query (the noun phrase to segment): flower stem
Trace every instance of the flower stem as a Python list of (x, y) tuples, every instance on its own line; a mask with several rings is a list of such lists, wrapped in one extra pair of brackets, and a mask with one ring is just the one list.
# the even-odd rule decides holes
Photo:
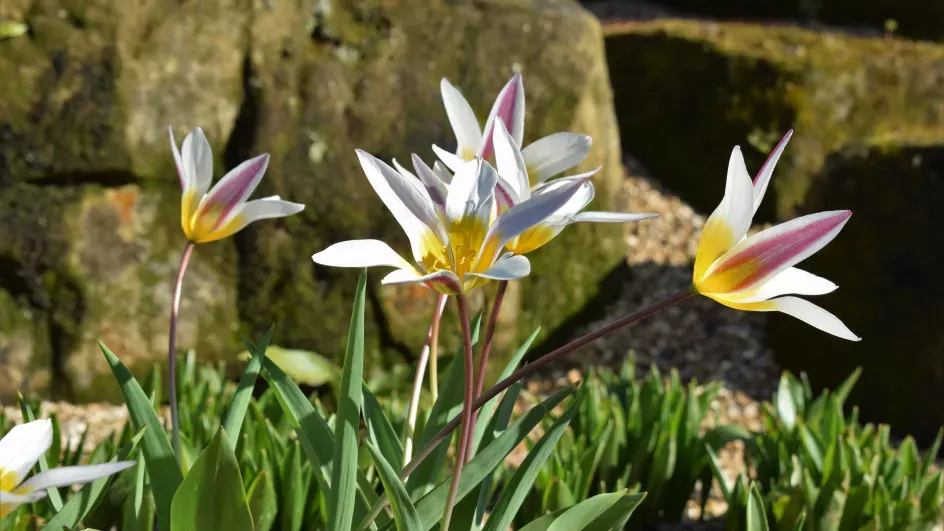
[[(599, 329), (589, 333), (541, 357), (529, 364), (519, 369), (503, 380), (499, 382), (472, 402), (472, 409), (476, 411), (493, 398), (518, 381), (533, 374), (545, 366), (569, 354), (575, 350), (586, 345), (623, 327), (632, 324), (693, 296), (695, 293), (690, 287), (683, 291), (659, 301), (643, 309), (627, 315)], [(403, 470), (401, 476), (409, 475), (460, 423), (460, 418), (455, 418), (442, 428)]]
[(168, 359), (169, 397), (171, 413), (173, 450), (179, 464), (181, 459), (177, 393), (176, 384), (176, 357), (175, 353), (176, 331), (183, 281), (184, 277), (195, 243), (189, 240), (183, 253), (176, 279), (170, 317)]
[(438, 343), (440, 323), (447, 300), (447, 296), (443, 294), (439, 294), (437, 301), (437, 307), (438, 311), (434, 314), (430, 330), (429, 338), (430, 356), (429, 360), (430, 378), (430, 390), (433, 403), (438, 400), (438, 377), (439, 373), (438, 368)]
[[(506, 289), (509, 281), (500, 281), (496, 293), (495, 298), (492, 304), (490, 315), (487, 325), (475, 383), (475, 390), (473, 399), (477, 399), (482, 392), (487, 371), (488, 360), (499, 315)], [(470, 431), (468, 444), (468, 450), (466, 454), (466, 463), (472, 458), (476, 449), (473, 441), (475, 432), (474, 429)], [(471, 423), (473, 427), (476, 425), (478, 410), (474, 410), (472, 414)]]
[(456, 297), (458, 305), (459, 315), (463, 336), (465, 356), (465, 383), (463, 407), (461, 418), (462, 428), (458, 442), (458, 449), (455, 462), (455, 467), (448, 493), (441, 529), (444, 531), (448, 531), (452, 513), (458, 489), (462, 468), (465, 462), (469, 439), (471, 434), (472, 407), (474, 388), (474, 369), (471, 332), (468, 310), (464, 294), (460, 293)]
[(432, 347), (434, 331), (438, 332), (438, 325), (446, 303), (446, 295), (440, 294), (437, 299), (436, 305), (424, 346), (419, 357), (408, 410), (408, 415), (404, 433), (403, 454), (403, 463), (409, 462), (412, 457), (413, 439), (415, 432), (416, 421), (423, 383), (427, 364), (430, 360), (431, 350), (436, 350)]
[[(519, 369), (496, 384), (472, 402), (472, 410), (477, 410), (516, 382), (531, 375), (548, 364), (561, 358), (581, 347), (626, 326), (632, 324), (689, 298), (697, 293), (690, 287), (682, 291), (654, 303), (647, 307), (624, 316), (599, 329), (589, 333), (539, 358), (530, 364)], [(400, 472), (400, 478), (408, 477), (439, 445), (460, 423), (458, 416), (445, 425), (418, 453)], [(367, 516), (362, 521), (359, 529), (363, 530), (367, 529), (389, 500), (385, 494), (370, 508)], [(468, 327), (468, 319), (464, 319), (464, 327)], [(442, 531), (447, 531), (444, 526)]]

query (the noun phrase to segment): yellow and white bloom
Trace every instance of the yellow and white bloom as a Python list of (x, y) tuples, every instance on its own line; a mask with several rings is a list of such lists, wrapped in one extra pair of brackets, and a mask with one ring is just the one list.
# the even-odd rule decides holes
[(46, 489), (63, 487), (87, 483), (117, 473), (134, 465), (133, 461), (109, 463), (94, 465), (65, 467), (49, 470), (35, 475), (28, 479), (26, 477), (51, 445), (53, 436), (53, 427), (50, 420), (44, 419), (15, 426), (0, 441), (0, 519), (13, 512), (20, 504), (35, 502), (46, 496)]
[(500, 215), (493, 216), (494, 192), (498, 177), (495, 169), (480, 157), (464, 163), (452, 178), (442, 204), (438, 205), (418, 178), (401, 174), (377, 158), (358, 149), (358, 157), (371, 185), (405, 231), (410, 241), (414, 263), (405, 260), (385, 243), (377, 240), (353, 240), (335, 244), (312, 256), (315, 262), (326, 266), (347, 267), (389, 266), (397, 269), (382, 280), (384, 284), (421, 283), (448, 295), (466, 292), (491, 280), (514, 280), (529, 275), (530, 264), (526, 257), (500, 253), (507, 242), (554, 213), (574, 195), (583, 183), (579, 180), (508, 209)]
[(791, 135), (791, 130), (778, 144), (752, 183), (739, 148), (733, 150), (729, 164), (725, 194), (720, 204), (707, 221), (699, 241), (692, 282), (696, 291), (731, 308), (752, 311), (779, 311), (795, 317), (821, 330), (841, 338), (856, 341), (860, 340), (837, 317), (809, 301), (791, 295), (819, 295), (834, 291), (838, 287), (830, 281), (794, 267), (798, 263), (822, 248), (836, 236), (851, 216), (851, 210), (831, 211), (808, 215), (780, 224), (749, 237), (745, 237), (765, 192), (774, 168)]
[[(497, 191), (499, 208), (504, 209), (557, 190), (578, 181), (584, 182), (570, 200), (549, 217), (525, 231), (506, 245), (507, 250), (517, 255), (522, 255), (538, 249), (555, 237), (567, 226), (574, 223), (601, 222), (614, 222), (621, 223), (644, 220), (658, 215), (649, 213), (581, 212), (594, 198), (594, 186), (588, 179), (601, 168), (583, 174), (546, 181), (561, 165), (559, 161), (541, 165), (535, 170), (530, 169), (524, 156), (514, 139), (501, 122), (497, 122), (494, 129), (494, 147), (499, 180)], [(590, 147), (590, 136), (560, 133), (585, 139), (572, 144)], [(579, 157), (569, 157), (566, 164), (578, 164), (587, 156), (586, 152), (581, 151)]]
[(258, 185), (265, 173), (269, 160), (269, 154), (261, 155), (244, 162), (229, 172), (210, 189), (213, 171), (213, 157), (211, 148), (201, 128), (196, 128), (185, 137), (181, 151), (177, 148), (172, 128), (168, 132), (183, 192), (181, 207), (181, 222), (183, 230), (189, 240), (195, 243), (211, 242), (230, 236), (256, 220), (289, 216), (303, 211), (304, 205), (281, 200), (278, 195), (252, 201), (247, 200)]

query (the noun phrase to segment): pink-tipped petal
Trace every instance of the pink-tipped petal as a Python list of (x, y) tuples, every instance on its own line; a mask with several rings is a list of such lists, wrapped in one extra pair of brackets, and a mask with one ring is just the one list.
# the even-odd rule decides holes
[(592, 142), (591, 137), (580, 134), (561, 132), (544, 137), (526, 146), (521, 152), (528, 169), (528, 173), (533, 185), (537, 185), (558, 174), (566, 171), (576, 166), (585, 160), (589, 153)]
[(256, 188), (265, 174), (269, 161), (269, 154), (264, 154), (243, 162), (224, 176), (208, 193), (198, 210), (196, 216), (201, 217), (210, 212), (219, 212), (217, 227), (228, 218), (232, 210), (242, 203), (244, 203)]
[(704, 293), (731, 293), (754, 289), (783, 271), (795, 265), (824, 247), (837, 235), (851, 216), (851, 211), (830, 211), (801, 217), (765, 230), (740, 242), (709, 268), (699, 288)]
[(516, 73), (501, 90), (491, 110), (483, 131), (482, 141), (476, 155), (486, 159), (493, 154), (493, 132), (496, 119), (500, 119), (511, 133), (513, 139), (520, 147), (523, 137), (525, 104), (523, 82), (520, 73)]
[(753, 211), (756, 212), (763, 199), (774, 169), (793, 133), (791, 128), (782, 138), (775, 147), (753, 180)]
[(476, 151), (482, 140), (482, 134), (479, 123), (470, 105), (457, 89), (443, 77), (441, 81), (441, 92), (446, 112), (457, 141), (457, 147), (455, 155), (463, 159), (469, 159)]

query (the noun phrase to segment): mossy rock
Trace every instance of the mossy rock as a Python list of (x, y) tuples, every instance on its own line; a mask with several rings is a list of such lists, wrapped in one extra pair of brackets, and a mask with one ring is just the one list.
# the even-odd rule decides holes
[(944, 239), (940, 236), (944, 220), (944, 145), (918, 146), (893, 143), (844, 150), (831, 156), (810, 195), (806, 211), (813, 212), (841, 206), (855, 213), (835, 241), (803, 263), (803, 267), (836, 282), (841, 287), (834, 293), (814, 300), (835, 314), (864, 339), (856, 344), (831, 337), (788, 317), (771, 318), (771, 339), (781, 364), (790, 369), (807, 371), (815, 385), (835, 388), (857, 365), (865, 368), (850, 402), (861, 407), (863, 418), (890, 423), (900, 433), (913, 433), (929, 442), (944, 421), (941, 409), (927, 406), (944, 400), (944, 286), (939, 267), (944, 261)]
[(666, 20), (608, 26), (606, 45), (624, 150), (631, 153), (665, 184), (704, 213), (710, 213), (721, 198), (726, 167), (731, 148), (740, 144), (751, 168), (759, 168), (769, 150), (787, 129), (797, 130), (781, 161), (759, 216), (764, 220), (789, 218), (805, 205), (808, 192), (823, 168), (827, 156), (845, 146), (892, 140), (907, 143), (930, 143), (944, 141), (944, 95), (939, 86), (944, 74), (944, 46), (891, 39), (854, 37), (795, 28), (683, 20)]
[[(0, 235), (0, 331), (4, 360), (18, 359), (16, 385), (35, 395), (50, 391), (64, 398), (115, 397), (97, 342), (100, 337), (128, 364), (143, 372), (166, 355), (166, 328), (172, 281), (184, 242), (179, 227), (179, 190), (165, 131), (173, 124), (180, 140), (189, 127), (203, 126), (216, 153), (216, 176), (251, 155), (269, 151), (273, 157), (258, 196), (274, 193), (308, 205), (302, 215), (256, 224), (229, 240), (198, 246), (186, 280), (178, 348), (197, 348), (200, 358), (231, 360), (239, 352), (238, 333), (254, 337), (276, 322), (276, 344), (311, 350), (339, 359), (345, 344), (356, 272), (315, 267), (310, 254), (343, 239), (378, 237), (406, 251), (406, 238), (367, 184), (353, 151), (357, 146), (385, 159), (406, 160), (413, 151), (430, 160), (432, 142), (450, 148), (453, 141), (439, 95), (439, 78), (446, 76), (459, 86), (483, 119), (502, 84), (516, 70), (524, 72), (529, 108), (527, 141), (564, 129), (594, 136), (594, 153), (579, 171), (601, 165), (596, 208), (611, 208), (622, 177), (619, 143), (599, 23), (571, 0), (504, 0), (492, 2), (336, 0), (311, 4), (235, 0), (207, 2), (92, 0), (16, 0), (4, 5), (4, 17), (28, 23), (30, 34), (0, 44), (0, 213), (9, 229)], [(577, 226), (533, 256), (534, 277), (511, 290), (497, 352), (526, 336), (540, 322), (547, 333), (574, 316), (599, 288), (599, 281), (623, 256), (620, 227)], [(379, 287), (379, 271), (372, 273), (367, 333), (370, 358), (392, 354), (410, 360), (419, 353), (434, 298), (430, 291)], [(453, 350), (457, 335), (452, 310), (443, 329), (444, 350)], [(478, 308), (485, 302), (485, 292), (474, 297)]]
[[(859, 31), (878, 33), (889, 31), (894, 34), (916, 39), (939, 41), (944, 40), (944, 3), (924, 0), (700, 0), (656, 0), (657, 3), (690, 15), (706, 15), (710, 17), (763, 20), (782, 19), (846, 27)], [(895, 21), (891, 28), (888, 21)]]

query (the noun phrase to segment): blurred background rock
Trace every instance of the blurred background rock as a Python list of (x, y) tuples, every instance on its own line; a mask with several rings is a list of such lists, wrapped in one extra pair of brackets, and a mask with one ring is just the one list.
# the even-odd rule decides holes
[[(944, 253), (944, 212), (944, 44), (944, 3), (919, 0), (673, 0), (638, 2), (551, 0), (3, 0), (0, 20), (26, 24), (27, 32), (0, 42), (0, 400), (22, 392), (72, 400), (102, 400), (116, 395), (95, 342), (100, 338), (140, 372), (165, 356), (171, 283), (184, 243), (179, 224), (179, 188), (165, 131), (203, 126), (216, 153), (216, 176), (248, 156), (269, 151), (273, 159), (259, 194), (277, 194), (308, 205), (298, 216), (250, 227), (230, 240), (199, 246), (186, 282), (178, 344), (209, 360), (236, 360), (240, 334), (257, 335), (275, 321), (279, 345), (339, 358), (345, 339), (355, 275), (315, 266), (308, 257), (334, 241), (368, 236), (407, 243), (368, 185), (353, 155), (354, 147), (403, 162), (414, 152), (431, 161), (430, 144), (454, 145), (438, 91), (441, 76), (458, 85), (483, 120), (501, 84), (515, 71), (523, 72), (527, 97), (526, 142), (561, 129), (589, 134), (595, 139), (591, 157), (580, 169), (605, 166), (596, 178), (598, 207), (661, 212), (662, 218), (625, 227), (576, 226), (532, 256), (534, 276), (516, 286), (506, 301), (500, 347), (513, 345), (541, 323), (540, 353), (588, 327), (686, 284), (699, 226), (721, 198), (729, 149), (739, 143), (754, 171), (783, 132), (796, 129), (757, 221), (768, 224), (813, 211), (850, 208), (856, 213), (840, 237), (810, 262), (807, 268), (840, 284), (838, 292), (816, 300), (865, 338), (861, 343), (845, 343), (779, 315), (740, 314), (706, 300), (687, 304), (598, 344), (570, 364), (615, 363), (632, 347), (641, 361), (679, 367), (684, 376), (718, 380), (757, 396), (770, 394), (780, 367), (807, 371), (816, 386), (834, 386), (858, 364), (865, 369), (853, 399), (867, 419), (893, 423), (896, 429), (932, 436), (944, 417), (934, 405), (944, 400), (944, 281), (938, 273)], [(425, 335), (434, 297), (423, 289), (381, 287), (376, 273), (370, 291), (369, 337), (376, 371), (413, 360)], [(444, 352), (457, 345), (452, 313), (444, 326)]]

